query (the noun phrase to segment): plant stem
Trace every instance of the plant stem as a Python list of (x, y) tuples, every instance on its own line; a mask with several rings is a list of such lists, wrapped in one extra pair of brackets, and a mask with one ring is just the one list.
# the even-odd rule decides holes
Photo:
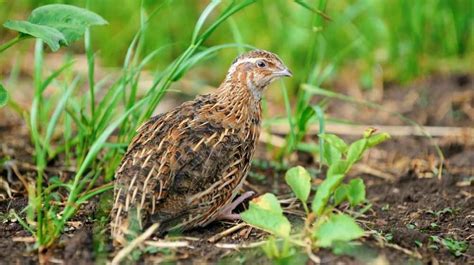
[(294, 130), (295, 126), (292, 113), (290, 100), (289, 97), (288, 92), (282, 80), (281, 82), (282, 84), (280, 88), (283, 96), (286, 114), (287, 115), (288, 123), (289, 124), (291, 129), (290, 130), (289, 138), (287, 138), (287, 142), (284, 148), (285, 149), (282, 149), (278, 155), (278, 159), (280, 162), (282, 158), (283, 160), (284, 155), (291, 153), (294, 149), (296, 142), (295, 143), (296, 137), (295, 132)]
[(35, 147), (35, 157), (37, 170), (36, 183), (36, 188), (35, 192), (36, 196), (35, 207), (36, 217), (37, 223), (36, 238), (40, 246), (47, 244), (45, 241), (43, 227), (44, 222), (43, 207), (43, 195), (44, 197), (43, 188), (43, 175), (46, 164), (45, 146), (42, 146), (39, 126), (38, 123), (38, 116), (41, 116), (42, 90), (42, 82), (43, 50), (43, 43), (41, 40), (37, 39), (35, 46), (34, 63), (34, 76), (35, 92), (31, 108), (30, 121), (30, 128), (32, 137)]
[(0, 46), (0, 53), (4, 52), (4, 51), (20, 41), (24, 39), (24, 38), (21, 37), (21, 35), (19, 35), (14, 38), (1, 45)]

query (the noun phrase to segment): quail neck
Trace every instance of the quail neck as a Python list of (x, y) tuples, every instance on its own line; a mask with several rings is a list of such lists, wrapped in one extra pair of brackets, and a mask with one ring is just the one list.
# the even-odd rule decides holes
[(233, 109), (230, 113), (244, 113), (250, 115), (256, 115), (260, 116), (261, 109), (260, 104), (263, 94), (267, 86), (273, 81), (279, 78), (287, 76), (288, 77), (292, 76), (291, 71), (286, 67), (278, 56), (270, 52), (261, 50), (255, 50), (244, 54), (236, 58), (230, 67), (224, 80), (216, 92), (219, 103), (223, 105), (227, 109)]

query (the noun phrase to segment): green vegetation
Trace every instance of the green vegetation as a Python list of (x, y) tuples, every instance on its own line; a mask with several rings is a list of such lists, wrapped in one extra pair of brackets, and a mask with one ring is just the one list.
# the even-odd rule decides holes
[[(461, 254), (467, 251), (469, 244), (465, 241), (459, 241), (452, 238), (441, 238), (437, 236), (431, 236), (430, 240), (434, 243), (436, 243), (440, 244), (450, 251), (453, 255), (458, 256), (456, 257), (463, 255)], [(438, 245), (432, 245), (433, 249), (438, 249)]]
[[(56, 176), (45, 179), (45, 170), (48, 162), (56, 156), (52, 141), (53, 135), (58, 126), (58, 122), (67, 105), (68, 101), (77, 85), (78, 78), (73, 79), (69, 84), (64, 84), (62, 94), (55, 102), (45, 100), (43, 96), (44, 91), (52, 81), (72, 64), (68, 63), (45, 79), (42, 78), (43, 60), (43, 41), (47, 43), (52, 50), (58, 50), (61, 44), (66, 45), (80, 38), (90, 25), (107, 23), (100, 16), (83, 9), (62, 5), (49, 5), (34, 10), (28, 21), (9, 21), (5, 23), (5, 27), (19, 31), (20, 35), (13, 40), (18, 41), (32, 37), (38, 38), (35, 49), (35, 91), (32, 106), (28, 116), (32, 139), (35, 149), (37, 174), (35, 186), (31, 185), (28, 190), (29, 196), (29, 205), (27, 209), (27, 223), (22, 222), (26, 229), (35, 235), (37, 245), (41, 248), (50, 246), (62, 232), (66, 223), (73, 215), (76, 207), (95, 195), (111, 187), (111, 185), (94, 188), (91, 184), (87, 189), (85, 184), (92, 180), (91, 175), (84, 176), (86, 170), (110, 134), (120, 123), (117, 123), (109, 128), (109, 132), (104, 132), (88, 150), (83, 162), (77, 165), (78, 170), (72, 182), (64, 183)], [(58, 206), (64, 203), (59, 193), (59, 189), (65, 189), (68, 193), (65, 207), (61, 210)], [(73, 139), (64, 138), (65, 143), (71, 143)], [(43, 108), (41, 104), (47, 104), (50, 108)], [(4, 49), (11, 47), (10, 43)], [(119, 119), (124, 120), (125, 115)], [(45, 188), (44, 181), (48, 183)], [(39, 122), (50, 120), (46, 123)]]
[[(323, 161), (328, 167), (326, 178), (318, 187), (311, 204), (311, 212), (307, 205), (311, 189), (311, 176), (304, 168), (299, 166), (289, 169), (286, 174), (285, 179), (295, 195), (301, 202), (306, 214), (304, 228), (291, 235), (292, 226), (288, 219), (283, 215), (283, 211), (278, 200), (275, 195), (268, 193), (251, 201), (247, 210), (241, 214), (243, 220), (251, 225), (264, 230), (276, 237), (281, 239), (281, 243), (274, 239), (270, 239), (264, 246), (264, 250), (268, 257), (282, 264), (294, 258), (300, 259), (300, 254), (293, 247), (299, 246), (308, 251), (319, 247), (328, 248), (337, 248), (343, 243), (359, 238), (364, 235), (363, 229), (359, 227), (354, 218), (347, 214), (334, 212), (335, 207), (347, 201), (352, 209), (365, 203), (365, 186), (361, 178), (353, 179), (344, 185), (343, 181), (347, 173), (356, 162), (361, 159), (364, 152), (368, 149), (389, 139), (389, 135), (385, 133), (375, 134), (373, 129), (368, 129), (362, 138), (348, 145), (340, 138), (332, 134), (319, 134), (324, 146)], [(367, 210), (364, 206), (361, 211)]]

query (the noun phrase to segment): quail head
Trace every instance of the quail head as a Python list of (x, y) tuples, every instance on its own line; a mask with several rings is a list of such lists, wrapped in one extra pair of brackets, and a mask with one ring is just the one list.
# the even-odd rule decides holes
[(290, 71), (275, 54), (262, 50), (254, 50), (238, 56), (231, 65), (226, 77), (217, 90), (211, 94), (199, 96), (192, 101), (186, 102), (168, 112), (155, 116), (141, 126), (130, 145), (116, 173), (114, 193), (115, 200), (111, 214), (111, 224), (112, 234), (116, 242), (124, 242), (127, 232), (134, 221), (141, 229), (153, 223), (159, 223), (158, 233), (162, 233), (174, 230), (186, 230), (191, 228), (204, 226), (217, 219), (239, 219), (239, 214), (233, 214), (232, 210), (253, 193), (247, 192), (235, 199), (247, 175), (259, 136), (261, 119), (261, 101), (264, 90), (275, 79), (292, 75)]

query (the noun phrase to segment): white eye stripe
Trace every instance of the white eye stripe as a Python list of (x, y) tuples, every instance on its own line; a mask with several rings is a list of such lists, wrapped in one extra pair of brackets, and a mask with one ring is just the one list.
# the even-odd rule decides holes
[(254, 63), (259, 60), (263, 60), (266, 58), (244, 58), (246, 59), (241, 59), (234, 63), (234, 65), (238, 65), (244, 63)]
[(259, 60), (265, 60), (266, 58), (261, 57), (259, 58), (245, 58), (237, 60), (230, 68), (228, 72), (229, 73), (231, 74), (232, 73), (236, 70), (237, 66), (242, 64), (245, 63), (254, 63)]

